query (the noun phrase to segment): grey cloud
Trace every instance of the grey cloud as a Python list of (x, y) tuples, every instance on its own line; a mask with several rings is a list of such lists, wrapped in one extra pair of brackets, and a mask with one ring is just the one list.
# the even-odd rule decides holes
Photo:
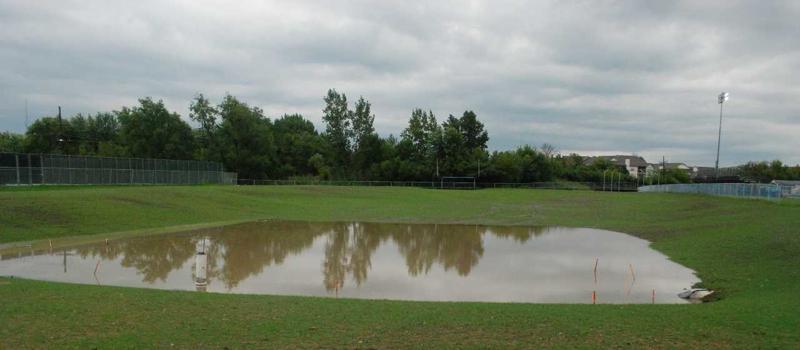
[(198, 91), (216, 99), (228, 92), (264, 109), (270, 115), (301, 112), (321, 127), (322, 95), (333, 87), (355, 98), (361, 94), (373, 102), (377, 130), (384, 135), (401, 132), (413, 107), (432, 109), (441, 119), (469, 108), (476, 111), (489, 128), (492, 149), (505, 149), (524, 144), (550, 143), (565, 151), (639, 153), (654, 161), (665, 155), (669, 160), (710, 165), (714, 157), (718, 111), (715, 96), (721, 90), (730, 90), (733, 99), (726, 105), (722, 163), (728, 165), (755, 159), (779, 159), (800, 164), (797, 98), (800, 93), (800, 5), (792, 1), (712, 1), (640, 2), (612, 1), (542, 2), (514, 1), (443, 1), (410, 3), (406, 1), (275, 2), (147, 1), (112, 3), (97, 1), (40, 2), (0, 0), (0, 117), (0, 129), (23, 131), (25, 99), (29, 102), (32, 117), (53, 114), (58, 104), (69, 114), (117, 109), (145, 96), (164, 99), (168, 106), (185, 116), (190, 98)]

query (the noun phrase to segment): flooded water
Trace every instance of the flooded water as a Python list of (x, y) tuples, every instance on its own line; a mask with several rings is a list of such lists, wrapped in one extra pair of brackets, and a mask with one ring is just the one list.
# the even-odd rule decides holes
[(676, 293), (699, 281), (691, 270), (671, 261), (664, 255), (651, 249), (647, 241), (625, 234), (595, 229), (551, 227), (504, 227), (456, 225), (299, 222), (295, 221), (262, 221), (188, 232), (105, 242), (52, 251), (38, 251), (0, 255), (0, 275), (54, 281), (120, 286), (239, 293), (322, 296), (375, 299), (557, 303), (591, 303), (594, 291), (597, 303), (683, 303)]

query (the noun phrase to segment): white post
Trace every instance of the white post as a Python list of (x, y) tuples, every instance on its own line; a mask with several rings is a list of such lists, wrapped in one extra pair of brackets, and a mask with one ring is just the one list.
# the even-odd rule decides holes
[(603, 191), (605, 191), (605, 179), (606, 171), (607, 171), (606, 169), (603, 173)]

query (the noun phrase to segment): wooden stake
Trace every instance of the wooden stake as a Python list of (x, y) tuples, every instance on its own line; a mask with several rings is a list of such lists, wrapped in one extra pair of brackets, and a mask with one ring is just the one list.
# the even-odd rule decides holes
[(600, 258), (596, 258), (594, 268), (594, 283), (596, 286), (598, 281), (597, 278), (597, 270), (599, 259)]
[(625, 278), (626, 280), (625, 284), (626, 290), (625, 295), (626, 293), (626, 297), (630, 295), (632, 288), (636, 280), (634, 270), (632, 266), (633, 265), (629, 263), (629, 267), (630, 273), (632, 277), (632, 280), (629, 286), (627, 283), (627, 277)]
[(655, 304), (655, 298), (656, 292), (654, 288), (652, 291), (652, 303)]
[(596, 304), (596, 291), (592, 291), (592, 304)]
[(635, 277), (634, 268), (633, 270), (632, 264), (629, 263), (629, 266), (632, 277), (634, 282), (635, 282), (636, 278)]

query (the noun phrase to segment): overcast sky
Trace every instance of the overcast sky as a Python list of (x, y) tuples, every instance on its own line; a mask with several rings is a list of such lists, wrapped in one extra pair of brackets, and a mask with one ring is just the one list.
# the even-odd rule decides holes
[(474, 109), (491, 134), (490, 149), (508, 149), (524, 144), (552, 143), (560, 151), (587, 154), (640, 154), (653, 163), (661, 159), (713, 166), (716, 148), (719, 107), (715, 98), (720, 91), (730, 91), (731, 99), (725, 104), (721, 164), (731, 165), (750, 160), (781, 159), (795, 165), (800, 159), (800, 1), (607, 1), (417, 1), (251, 1), (0, 1), (0, 130), (24, 131), (26, 100), (31, 119), (55, 113), (59, 104), (67, 115), (113, 110), (136, 104), (139, 97), (151, 96), (186, 117), (189, 100), (200, 91), (216, 102), (227, 92), (263, 109), (271, 117), (300, 112), (321, 128), (322, 98), (328, 88), (336, 88), (353, 100), (362, 95), (373, 103), (378, 133), (399, 135), (414, 107), (433, 110), (439, 119)]

